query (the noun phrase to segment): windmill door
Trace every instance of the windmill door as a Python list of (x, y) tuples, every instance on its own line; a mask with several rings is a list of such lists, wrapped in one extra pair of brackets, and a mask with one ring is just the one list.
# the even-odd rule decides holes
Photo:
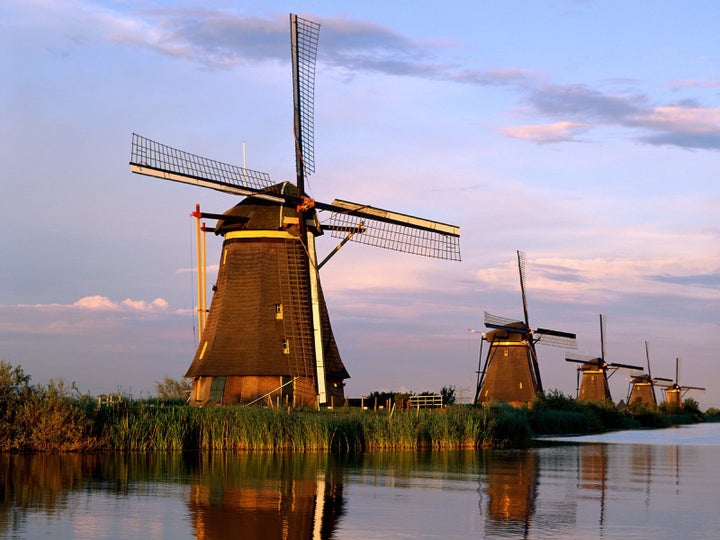
[(294, 394), (294, 386), (293, 377), (287, 376), (282, 376), (282, 394), (281, 399), (283, 403), (288, 404), (294, 404), (293, 398)]
[(221, 376), (219, 377), (213, 377), (212, 380), (210, 389), (209, 400), (212, 403), (222, 403), (223, 399), (226, 377)]

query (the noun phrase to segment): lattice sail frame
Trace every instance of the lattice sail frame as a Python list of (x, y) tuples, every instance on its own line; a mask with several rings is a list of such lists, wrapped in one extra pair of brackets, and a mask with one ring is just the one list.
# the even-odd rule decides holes
[(577, 341), (574, 335), (567, 333), (539, 328), (534, 331), (535, 343), (547, 346), (570, 349), (577, 349)]
[(295, 105), (299, 110), (299, 133), (296, 132), (296, 140), (300, 139), (300, 153), (298, 165), (302, 167), (304, 174), (308, 175), (315, 172), (314, 139), (314, 106), (315, 70), (320, 28), (321, 24), (294, 16), (291, 20), (291, 31), (293, 31), (292, 20), (296, 23), (297, 35), (290, 41), (297, 44), (297, 50), (292, 53), (293, 65), (294, 89)]
[(143, 174), (149, 174), (139, 169), (148, 169), (166, 174), (153, 174), (167, 179), (188, 183), (194, 178), (197, 185), (218, 189), (224, 192), (228, 192), (230, 187), (235, 187), (239, 189), (238, 194), (247, 195), (264, 191), (274, 185), (269, 174), (210, 159), (162, 144), (140, 135), (133, 133), (131, 147), (131, 157), (130, 164), (134, 171)]
[[(332, 205), (336, 207), (329, 220), (331, 235), (336, 238), (344, 238), (350, 230), (358, 232), (350, 237), (350, 241), (400, 252), (446, 260), (460, 261), (459, 231), (457, 227), (416, 217), (383, 210), (344, 201), (335, 200)], [(338, 205), (345, 210), (338, 209)]]
[(512, 319), (499, 316), (490, 313), (486, 311), (484, 313), (484, 323), (487, 325), (504, 326), (517, 326), (522, 325), (524, 328), (525, 324), (523, 322), (517, 319)]
[(484, 312), (484, 321), (487, 326), (492, 327), (502, 327), (511, 330), (517, 329), (518, 332), (528, 331), (533, 335), (534, 343), (561, 348), (576, 349), (578, 345), (575, 334), (540, 328), (534, 330), (528, 329), (524, 322), (518, 320), (503, 317)]

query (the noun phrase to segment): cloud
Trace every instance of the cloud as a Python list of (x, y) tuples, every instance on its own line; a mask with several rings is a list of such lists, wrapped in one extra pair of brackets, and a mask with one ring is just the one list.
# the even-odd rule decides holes
[(136, 324), (156, 324), (164, 319), (174, 319), (191, 314), (192, 310), (186, 309), (170, 310), (168, 302), (160, 297), (150, 301), (128, 299), (118, 302), (101, 295), (93, 295), (84, 297), (70, 304), (46, 304), (3, 306), (3, 315), (0, 319), (0, 333), (11, 332), (22, 334), (41, 334), (92, 335), (117, 335), (126, 332)]
[[(95, 295), (97, 296), (90, 296), (84, 297), (72, 304), (72, 306), (91, 310), (115, 310), (119, 309), (119, 306), (106, 297)], [(34, 306), (38, 308), (43, 306)]]
[(499, 131), (507, 136), (514, 138), (534, 141), (540, 143), (548, 143), (576, 141), (578, 135), (586, 131), (590, 124), (566, 121), (545, 125), (537, 125), (515, 126), (503, 128)]
[[(457, 50), (462, 45), (414, 40), (377, 23), (339, 17), (325, 18), (307, 15), (322, 25), (318, 61), (350, 78), (362, 72), (483, 86), (503, 87), (518, 93), (525, 105), (521, 112), (527, 117), (542, 118), (542, 122), (500, 128), (499, 132), (509, 137), (543, 143), (558, 143), (576, 141), (578, 135), (594, 128), (614, 127), (632, 130), (634, 139), (645, 144), (695, 149), (720, 150), (720, 109), (687, 102), (672, 104), (652, 104), (646, 95), (635, 92), (607, 92), (582, 83), (556, 84), (547, 82), (547, 76), (521, 66), (510, 66), (486, 70), (448, 60), (447, 50)], [(135, 9), (124, 4), (108, 7), (80, 1), (34, 2), (33, 23), (50, 26), (65, 25), (67, 34), (72, 36), (70, 43), (83, 43), (92, 37), (149, 49), (164, 55), (185, 59), (211, 69), (230, 69), (259, 62), (288, 63), (288, 20), (286, 15), (263, 18), (247, 17), (228, 9), (190, 8), (176, 6)], [(675, 88), (716, 87), (717, 80), (672, 82)]]
[[(645, 258), (631, 255), (585, 258), (564, 258), (537, 256), (530, 258), (526, 264), (525, 280), (527, 293), (534, 298), (548, 301), (581, 304), (610, 304), (628, 296), (643, 296), (661, 301), (673, 298), (720, 301), (720, 272), (711, 260), (678, 256), (671, 257), (661, 254), (654, 258)], [(517, 264), (514, 260), (481, 269), (474, 273), (478, 285), (485, 291), (519, 291)]]
[(660, 275), (648, 276), (648, 279), (653, 279), (661, 282), (698, 287), (720, 290), (720, 271), (691, 275)]
[(666, 84), (668, 87), (675, 88), (694, 88), (716, 88), (720, 87), (720, 76), (712, 79), (691, 80), (677, 81), (672, 81)]
[(588, 131), (592, 127), (617, 127), (639, 130), (636, 140), (650, 145), (667, 145), (692, 149), (709, 149), (720, 150), (720, 108), (703, 107), (690, 100), (675, 104), (652, 106), (646, 96), (638, 94), (605, 93), (582, 84), (562, 85), (543, 84), (534, 88), (527, 88), (527, 104), (523, 111), (526, 116), (537, 116), (563, 119), (546, 126), (524, 126), (505, 128), (501, 132), (509, 136), (542, 142), (559, 142), (572, 141), (576, 130)]
[(128, 307), (136, 311), (147, 312), (167, 311), (168, 307), (168, 302), (161, 298), (157, 298), (149, 303), (145, 301), (140, 301), (129, 299), (124, 300), (121, 305)]
[[(157, 298), (151, 302), (140, 300), (135, 300), (128, 298), (120, 302), (114, 302), (106, 297), (98, 295), (84, 297), (73, 303), (71, 306), (88, 310), (103, 311), (115, 311), (128, 310), (142, 312), (156, 312), (168, 310), (168, 302), (161, 298)], [(50, 304), (55, 308), (60, 308), (64, 306), (55, 304)], [(44, 306), (34, 306), (41, 309)]]

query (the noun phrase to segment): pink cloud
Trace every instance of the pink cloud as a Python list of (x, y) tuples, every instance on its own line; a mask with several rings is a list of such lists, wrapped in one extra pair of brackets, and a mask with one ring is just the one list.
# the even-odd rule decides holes
[(574, 140), (577, 135), (583, 132), (588, 128), (589, 124), (564, 121), (545, 125), (536, 125), (514, 126), (504, 128), (500, 130), (502, 134), (512, 138), (534, 141), (540, 143), (544, 143), (568, 141)]
[(72, 306), (91, 310), (100, 310), (104, 311), (113, 310), (117, 310), (119, 306), (106, 297), (98, 295), (93, 295), (84, 297), (73, 303)]
[(658, 107), (649, 112), (643, 120), (644, 125), (665, 129), (681, 129), (684, 131), (694, 133), (714, 133), (720, 131), (720, 108), (687, 107), (677, 106), (669, 106), (665, 107)]

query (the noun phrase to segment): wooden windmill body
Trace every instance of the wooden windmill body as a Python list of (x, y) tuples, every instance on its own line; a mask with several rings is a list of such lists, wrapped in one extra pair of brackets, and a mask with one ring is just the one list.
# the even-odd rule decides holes
[[(133, 134), (130, 166), (133, 172), (221, 191), (246, 198), (222, 215), (198, 213), (200, 217), (218, 220), (212, 231), (224, 237), (213, 297), (195, 354), (185, 377), (192, 378), (191, 404), (276, 403), (301, 405), (340, 404), (344, 398), (344, 380), (349, 377), (338, 350), (319, 278), (319, 268), (348, 240), (393, 250), (449, 260), (459, 260), (459, 227), (337, 199), (330, 203), (313, 200), (305, 194), (305, 177), (314, 171), (313, 124), (314, 76), (319, 24), (290, 15), (293, 79), (294, 127), (297, 182), (274, 183), (268, 174), (194, 155)], [(343, 242), (320, 263), (316, 260), (315, 239), (326, 231)], [(327, 223), (320, 224), (318, 212), (331, 212)]]
[(575, 334), (539, 328), (534, 330), (529, 327), (525, 287), (524, 270), (525, 254), (517, 251), (524, 316), (524, 321), (513, 320), (485, 313), (485, 326), (491, 329), (483, 337), (483, 341), (488, 342), (488, 350), (483, 369), (478, 371), (478, 379), (475, 399), (475, 403), (486, 403), (492, 401), (504, 402), (514, 405), (521, 405), (529, 402), (543, 392), (541, 377), (535, 347), (536, 343), (568, 348), (577, 347)]
[(679, 363), (680, 359), (676, 357), (676, 368), (675, 379), (673, 383), (666, 386), (664, 391), (665, 397), (665, 401), (667, 404), (674, 405), (678, 407), (682, 406), (684, 402), (684, 397), (690, 390), (705, 391), (705, 387), (679, 385)]
[(628, 405), (638, 404), (652, 406), (657, 406), (657, 399), (655, 391), (656, 384), (666, 382), (672, 382), (671, 379), (652, 376), (650, 363), (649, 348), (646, 340), (645, 345), (648, 373), (631, 377), (627, 399)]
[(566, 361), (570, 362), (581, 363), (577, 370), (578, 381), (577, 388), (577, 400), (584, 401), (600, 402), (612, 399), (608, 380), (618, 369), (643, 370), (642, 366), (616, 363), (606, 363), (605, 358), (605, 346), (604, 342), (605, 328), (605, 316), (600, 314), (600, 331), (601, 357), (583, 357), (574, 353), (566, 352)]

